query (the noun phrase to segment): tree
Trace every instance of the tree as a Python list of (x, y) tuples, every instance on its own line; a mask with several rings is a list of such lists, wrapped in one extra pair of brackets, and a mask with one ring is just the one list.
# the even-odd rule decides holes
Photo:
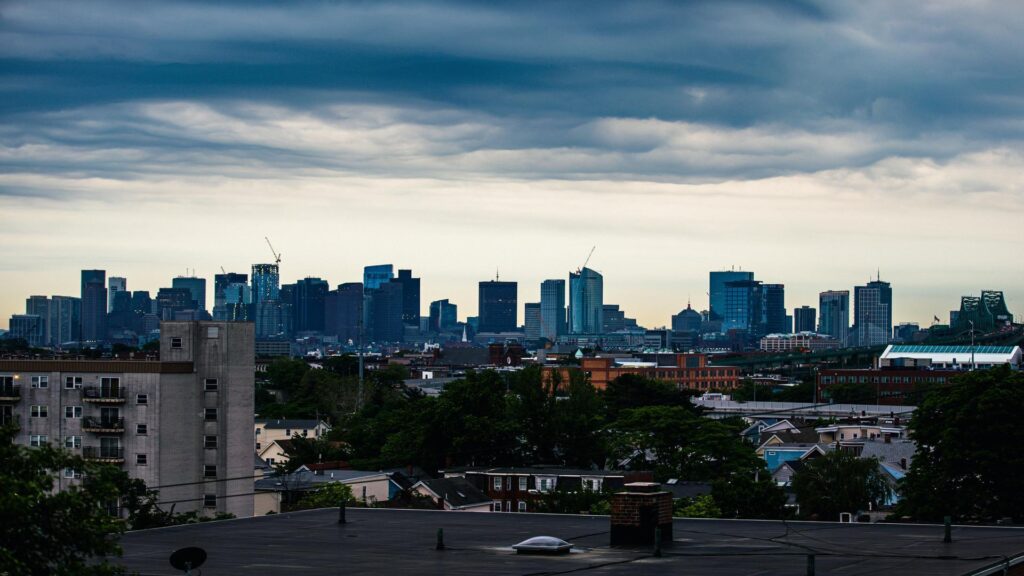
[(710, 494), (704, 494), (691, 498), (682, 498), (674, 503), (673, 516), (689, 518), (718, 518), (722, 516), (721, 510), (716, 502), (715, 498)]
[(785, 516), (784, 507), (787, 498), (784, 491), (773, 482), (762, 461), (756, 474), (744, 473), (736, 473), (727, 478), (718, 479), (712, 482), (712, 497), (721, 510), (720, 517), (729, 518), (768, 519), (777, 519)]
[(334, 507), (338, 507), (343, 502), (351, 502), (355, 500), (350, 486), (339, 482), (330, 482), (313, 491), (302, 496), (296, 504), (290, 509), (297, 510)]
[[(0, 516), (0, 563), (5, 573), (35, 575), (100, 575), (121, 573), (120, 569), (108, 563), (108, 557), (121, 554), (116, 538), (124, 529), (124, 523), (108, 513), (108, 504), (116, 502), (127, 476), (112, 466), (91, 464), (63, 450), (46, 445), (30, 449), (13, 443), (14, 431), (8, 428), (0, 432)], [(66, 469), (82, 471), (83, 483), (58, 491), (54, 490), (56, 476)]]
[(792, 479), (792, 487), (796, 495), (802, 516), (827, 521), (838, 521), (842, 512), (854, 513), (878, 507), (890, 499), (892, 492), (888, 483), (879, 470), (877, 460), (872, 458), (862, 459), (846, 451), (836, 450), (814, 459), (808, 460)]
[(644, 377), (639, 375), (625, 374), (608, 383), (603, 393), (608, 419), (613, 420), (617, 419), (620, 413), (625, 410), (649, 406), (674, 406), (684, 408), (696, 414), (701, 412), (690, 400), (694, 392), (680, 390), (673, 384)]
[(585, 487), (575, 490), (569, 490), (560, 488), (540, 494), (534, 505), (537, 512), (562, 514), (578, 514), (582, 513), (599, 514), (608, 514), (610, 509), (610, 493), (606, 491), (595, 491)]
[(271, 388), (284, 391), (285, 393), (289, 393), (297, 386), (304, 376), (310, 369), (309, 365), (304, 361), (287, 358), (277, 358), (268, 365), (266, 373)]
[(925, 521), (938, 521), (949, 514), (959, 522), (984, 522), (1008, 517), (1024, 522), (1024, 492), (1020, 488), (1020, 479), (1024, 473), (1024, 453), (1019, 449), (1024, 441), (1024, 429), (1017, 422), (1024, 411), (1024, 374), (1004, 367), (966, 373), (945, 386), (937, 386), (926, 392), (910, 423), (918, 447), (910, 471), (901, 483), (902, 498), (895, 513)]
[(282, 463), (284, 472), (289, 473), (304, 465), (308, 465), (323, 461), (328, 462), (348, 459), (348, 452), (340, 443), (330, 441), (325, 438), (319, 438), (313, 439), (295, 434), (290, 440), (286, 452), (288, 457), (287, 461)]

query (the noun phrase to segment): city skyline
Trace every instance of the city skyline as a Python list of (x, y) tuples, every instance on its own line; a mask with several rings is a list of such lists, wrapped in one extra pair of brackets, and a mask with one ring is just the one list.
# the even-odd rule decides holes
[(814, 304), (820, 291), (853, 289), (880, 271), (895, 289), (893, 322), (943, 320), (962, 295), (987, 287), (1005, 291), (1012, 305), (1024, 292), (1017, 252), (1022, 241), (1024, 144), (1019, 96), (1024, 80), (1017, 42), (1024, 28), (1021, 8), (1011, 3), (936, 3), (896, 6), (889, 2), (731, 1), (672, 3), (543, 3), (297, 2), (288, 6), (235, 0), (224, 6), (177, 0), (163, 2), (12, 0), (0, 7), (5, 95), (0, 107), (0, 263), (0, 317), (23, 311), (23, 298), (38, 293), (74, 295), (80, 269), (102, 268), (152, 292), (189, 267), (210, 280), (220, 267), (246, 273), (253, 263), (272, 262), (264, 235), (283, 253), (284, 278), (322, 277), (334, 285), (358, 280), (365, 263), (394, 262), (423, 274), (423, 301), (449, 298), (465, 314), (475, 314), (475, 285), (498, 269), (523, 288), (519, 303), (536, 301), (533, 287), (580, 267), (592, 245), (598, 247), (590, 266), (606, 277), (604, 296), (646, 325), (663, 325), (690, 300), (706, 308), (706, 272), (741, 265), (768, 283), (786, 284), (786, 308)]
[[(469, 289), (455, 289), (448, 293), (434, 286), (434, 279), (429, 272), (413, 268), (412, 272), (425, 281), (421, 290), (420, 305), (422, 316), (429, 316), (429, 306), (432, 301), (446, 299), (459, 307), (458, 322), (478, 315), (479, 283), (495, 280), (493, 276), (472, 281)], [(721, 272), (730, 270), (710, 270), (704, 272), (704, 293), (700, 298), (685, 295), (676, 308), (662, 309), (604, 296), (604, 304), (617, 304), (631, 317), (635, 317), (643, 327), (656, 328), (671, 326), (671, 317), (686, 308), (688, 302), (698, 311), (708, 309), (709, 272)], [(948, 323), (950, 311), (959, 309), (961, 297), (975, 294), (981, 289), (968, 283), (962, 294), (945, 298), (949, 303), (947, 308), (919, 318), (905, 316), (902, 312), (904, 298), (909, 309), (911, 302), (920, 300), (917, 295), (906, 293), (900, 285), (882, 272), (881, 280), (892, 285), (893, 303), (892, 321), (894, 326), (903, 322), (917, 323), (924, 328), (931, 324), (936, 315), (942, 324)], [(819, 294), (833, 290), (850, 292), (849, 325), (855, 324), (852, 306), (854, 287), (876, 281), (880, 272), (876, 270), (868, 278), (850, 286), (836, 286), (816, 291), (805, 301), (796, 299), (794, 294), (807, 292), (794, 289), (785, 279), (772, 276), (774, 282), (785, 285), (785, 309), (788, 315), (801, 306), (809, 306), (820, 312)], [(159, 288), (169, 288), (175, 279), (192, 278), (183, 274), (193, 274), (206, 281), (207, 293), (214, 294), (214, 275), (222, 273), (219, 269), (208, 277), (191, 268), (182, 274), (170, 274), (163, 280), (157, 280), (152, 284), (141, 284), (130, 271), (96, 268), (106, 272), (107, 277), (122, 277), (127, 279), (127, 292), (148, 291), (154, 299)], [(548, 280), (565, 280), (566, 313), (569, 304), (568, 281), (573, 271), (569, 270), (561, 277), (541, 274), (536, 282), (501, 275), (501, 280), (518, 283), (517, 325), (522, 326), (524, 304), (541, 301), (541, 282)], [(360, 272), (353, 278), (336, 279), (327, 275), (313, 273), (294, 278), (287, 274), (287, 266), (282, 261), (279, 285), (292, 284), (308, 278), (325, 280), (330, 290), (351, 282), (361, 282), (366, 268), (378, 265), (354, 266)], [(8, 322), (12, 314), (24, 314), (27, 299), (35, 295), (79, 297), (80, 287), (63, 291), (40, 288), (15, 298), (16, 305), (12, 311), (3, 315), (0, 322)], [(1007, 292), (1006, 300), (1010, 309), (1014, 309), (1015, 300), (1013, 292)], [(757, 270), (742, 270), (754, 274), (755, 279), (762, 281), (766, 275)], [(617, 279), (605, 277), (605, 295)], [(246, 274), (252, 266), (268, 264), (255, 261), (244, 273), (225, 268), (228, 272)], [(658, 292), (658, 286), (646, 286), (647, 291)], [(409, 268), (403, 264), (393, 264), (393, 269)], [(78, 285), (83, 270), (75, 270)], [(211, 299), (205, 309), (212, 313)], [(614, 290), (612, 294), (623, 294), (621, 290)], [(449, 281), (440, 285), (454, 285)], [(641, 312), (654, 310), (654, 314)]]

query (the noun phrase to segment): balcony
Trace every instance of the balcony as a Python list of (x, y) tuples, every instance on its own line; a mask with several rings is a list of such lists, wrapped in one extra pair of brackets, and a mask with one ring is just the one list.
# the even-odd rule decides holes
[(0, 402), (18, 402), (21, 398), (21, 390), (20, 386), (4, 385), (0, 387)]
[(82, 455), (85, 460), (91, 461), (111, 463), (124, 463), (124, 447), (88, 446), (82, 447)]
[(87, 402), (109, 404), (121, 404), (125, 403), (125, 390), (122, 388), (106, 388), (93, 386), (91, 387), (86, 387), (82, 389), (82, 399)]
[(124, 418), (85, 417), (81, 426), (84, 431), (98, 433), (124, 433)]
[(21, 426), (21, 414), (0, 414), (0, 427), (12, 427), (17, 430), (20, 430)]

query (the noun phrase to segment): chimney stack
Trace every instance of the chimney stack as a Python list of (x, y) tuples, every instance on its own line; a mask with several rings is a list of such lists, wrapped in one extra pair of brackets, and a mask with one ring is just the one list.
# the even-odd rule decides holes
[(661, 490), (660, 484), (651, 482), (635, 482), (624, 485), (624, 490), (613, 494), (611, 501), (611, 522), (610, 541), (611, 545), (654, 545), (656, 541), (656, 530), (660, 528), (660, 534), (664, 545), (670, 545), (673, 537), (672, 510), (672, 496), (670, 492)]

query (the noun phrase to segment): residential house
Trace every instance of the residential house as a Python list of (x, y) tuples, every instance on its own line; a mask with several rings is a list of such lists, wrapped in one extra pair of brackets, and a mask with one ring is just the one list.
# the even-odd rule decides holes
[(626, 483), (649, 481), (654, 480), (651, 472), (632, 472), (617, 470), (590, 470), (543, 467), (523, 467), (521, 468), (475, 468), (445, 471), (445, 478), (461, 476), (486, 493), (492, 501), (494, 511), (517, 512), (526, 512), (533, 511), (537, 500), (545, 493), (557, 490), (576, 491), (585, 489), (596, 491), (621, 489)]
[(263, 448), (276, 440), (289, 440), (296, 434), (302, 437), (320, 438), (328, 433), (331, 427), (325, 422), (314, 419), (271, 419), (259, 418), (254, 420), (255, 430), (254, 434), (255, 442), (255, 451), (258, 455)]
[(454, 511), (485, 512), (492, 512), (492, 498), (463, 477), (450, 477), (448, 478), (424, 479), (413, 485), (411, 490), (418, 495), (430, 497), (440, 509)]
[(304, 465), (289, 474), (270, 476), (255, 480), (254, 493), (255, 515), (263, 515), (271, 512), (278, 513), (300, 499), (303, 493), (314, 491), (327, 484), (337, 482), (350, 486), (356, 501), (369, 505), (388, 501), (405, 488), (403, 479), (396, 476), (399, 472), (364, 471), (343, 469), (335, 470), (311, 470)]

